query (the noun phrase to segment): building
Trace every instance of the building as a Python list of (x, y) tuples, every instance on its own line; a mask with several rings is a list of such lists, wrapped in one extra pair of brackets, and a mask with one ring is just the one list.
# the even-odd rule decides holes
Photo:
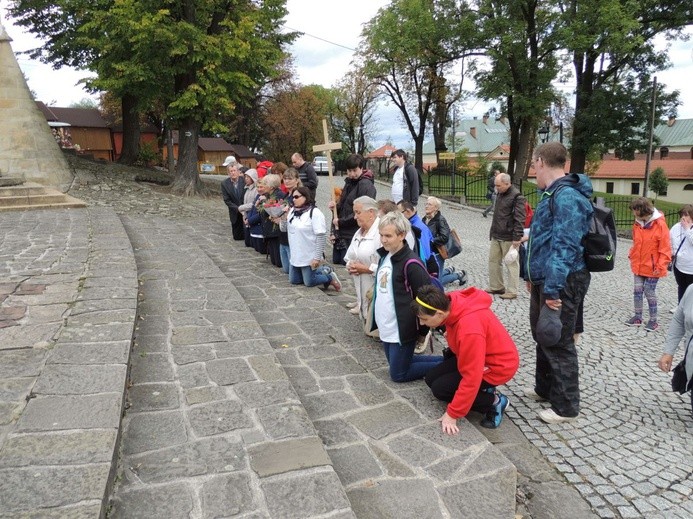
[[(206, 173), (211, 173), (226, 174), (226, 168), (222, 166), (226, 157), (230, 155), (234, 156), (239, 163), (249, 167), (256, 167), (257, 161), (253, 153), (245, 145), (231, 145), (223, 139), (218, 137), (200, 137), (198, 140), (198, 171)], [(179, 148), (178, 131), (173, 131), (173, 154), (176, 161), (178, 160), (178, 152)], [(163, 159), (165, 163), (168, 155), (166, 146), (163, 149)]]

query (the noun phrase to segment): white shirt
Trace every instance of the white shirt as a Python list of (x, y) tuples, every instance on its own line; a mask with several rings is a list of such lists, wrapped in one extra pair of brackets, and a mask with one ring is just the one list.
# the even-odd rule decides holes
[(318, 245), (318, 239), (324, 240), (327, 230), (324, 214), (316, 206), (312, 210), (312, 219), (310, 209), (299, 216), (294, 216), (294, 211), (292, 208), (287, 216), (287, 225), (288, 239), (291, 253), (290, 256), (290, 263), (295, 267), (309, 266), (313, 259), (323, 259), (317, 257)]
[(375, 274), (379, 257), (377, 250), (381, 247), (380, 236), (378, 227), (379, 223), (379, 217), (377, 217), (365, 235), (360, 227), (352, 239), (344, 258), (348, 265), (348, 261), (358, 261), (369, 266), (369, 270)]
[(404, 166), (397, 168), (393, 176), (391, 190), (392, 199), (396, 204), (403, 200), (404, 196)]
[[(685, 274), (693, 274), (693, 227), (686, 232), (680, 222), (674, 225), (670, 231), (670, 238), (672, 249), (672, 256), (679, 249), (676, 259), (675, 264), (676, 269)], [(683, 245), (678, 249), (683, 239)]]
[(395, 311), (393, 290), (391, 254), (389, 252), (384, 259), (376, 273), (376, 280), (375, 289), (377, 293), (375, 301), (374, 317), (377, 324), (381, 341), (391, 343), (400, 343), (397, 319)]

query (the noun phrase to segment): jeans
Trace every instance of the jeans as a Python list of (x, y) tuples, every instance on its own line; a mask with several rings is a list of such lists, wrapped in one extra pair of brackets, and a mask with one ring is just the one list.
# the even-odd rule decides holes
[(446, 285), (453, 282), (458, 281), (458, 275), (449, 271), (444, 268), (444, 264), (445, 260), (437, 253), (434, 253), (435, 260), (438, 265), (438, 278), (443, 285)]
[[(452, 401), (462, 379), (457, 366), (457, 358), (453, 356), (442, 362), (425, 374), (425, 382), (431, 389), (434, 396), (438, 399), (448, 403)], [(493, 409), (493, 403), (495, 399), (495, 387), (482, 380), (479, 390), (472, 405), (471, 409), (484, 414)]]
[(673, 272), (674, 274), (678, 289), (678, 302), (680, 302), (685, 292), (689, 285), (693, 284), (693, 274), (687, 274), (680, 271), (674, 266)]
[(325, 265), (321, 266), (314, 270), (310, 266), (296, 267), (290, 264), (289, 275), (289, 280), (291, 284), (303, 284), (308, 287), (310, 287), (322, 284), (327, 287), (332, 280), (330, 275), (331, 271), (330, 267)]
[(397, 382), (406, 382), (416, 380), (423, 378), (426, 372), (438, 365), (443, 360), (443, 356), (425, 355), (414, 355), (414, 351), (416, 344), (415, 340), (403, 344), (382, 342), (385, 355), (389, 365), (389, 373), (392, 381)]
[(280, 244), (279, 249), (282, 267), (286, 274), (289, 274), (290, 264), (290, 249), (289, 245)]
[[(552, 408), (558, 415), (566, 417), (576, 417), (580, 412), (579, 375), (577, 352), (573, 338), (578, 308), (584, 298), (590, 283), (590, 273), (586, 269), (568, 275), (564, 287), (560, 292), (561, 305), (560, 318), (562, 324), (561, 337), (558, 343), (549, 347), (542, 347), (537, 344), (536, 351), (535, 392), (540, 396), (549, 399)], [(536, 342), (536, 328), (540, 311), (545, 302), (545, 298), (542, 292), (542, 285), (532, 285), (530, 303), (530, 324), (533, 337)]]

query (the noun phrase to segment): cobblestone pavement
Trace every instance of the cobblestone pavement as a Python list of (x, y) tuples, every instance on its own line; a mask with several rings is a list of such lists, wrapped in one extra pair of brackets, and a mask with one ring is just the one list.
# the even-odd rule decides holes
[[(621, 324), (630, 316), (632, 301), (632, 279), (626, 260), (627, 241), (621, 241), (615, 272), (594, 275), (585, 308), (586, 333), (580, 346), (582, 405), (582, 416), (571, 424), (547, 426), (535, 416), (541, 405), (524, 399), (521, 389), (532, 384), (534, 353), (528, 322), (528, 298), (525, 293), (513, 301), (496, 300), (493, 307), (521, 349), (521, 369), (508, 389), (512, 402), (508, 415), (515, 427), (499, 431), (516, 431), (530, 441), (587, 501), (600, 517), (689, 517), (693, 514), (692, 441), (693, 423), (687, 398), (668, 391), (669, 378), (655, 368), (676, 295), (673, 279), (666, 278), (658, 287), (661, 331), (651, 334)], [(384, 466), (388, 451), (411, 457), (403, 443), (419, 440), (415, 430), (389, 437), (384, 447), (378, 444), (378, 430), (364, 433), (370, 438), (367, 449), (360, 433), (358, 442), (349, 435), (363, 432), (364, 423), (349, 423), (338, 415), (352, 416), (354, 406), (368, 406), (371, 395), (376, 393), (396, 406), (405, 403), (424, 419), (433, 419), (431, 398), (420, 384), (397, 386), (388, 382), (379, 348), (349, 349), (346, 355), (332, 351), (335, 358), (344, 358), (339, 364), (340, 376), (324, 372), (316, 380), (304, 375), (308, 365), (314, 374), (328, 368), (312, 345), (297, 345), (285, 340), (287, 323), (273, 330), (270, 324), (292, 313), (291, 308), (280, 308), (276, 302), (296, 293), (287, 286), (277, 290), (275, 302), (259, 298), (253, 303), (253, 279), (232, 280), (268, 339), (274, 355), (284, 367), (308, 416), (313, 420), (352, 502), (369, 501), (346, 479), (345, 460), (356, 460), (359, 471), (352, 481), (358, 481)], [(162, 220), (178, 222), (185, 233), (181, 241), (193, 240), (220, 272), (230, 273), (229, 258), (220, 242), (228, 215), (217, 197), (210, 199), (183, 199), (162, 193), (160, 189), (111, 176), (100, 177), (98, 182), (83, 173), (82, 184), (70, 193), (95, 205), (113, 206), (130, 228), (131, 236), (157, 233)], [(468, 271), (470, 284), (483, 288), (487, 284), (488, 221), (479, 212), (446, 203), (443, 214), (462, 237), (464, 251), (451, 264)], [(319, 351), (345, 343), (354, 329), (353, 318), (345, 311), (337, 312), (335, 306), (348, 300), (348, 295), (332, 296), (323, 294), (324, 304), (316, 309), (328, 320), (331, 344), (323, 344)], [(448, 446), (442, 438), (420, 444), (419, 453), (429, 459), (444, 459)], [(509, 444), (505, 449), (502, 438), (489, 436), (522, 472), (532, 472)], [(302, 329), (287, 335), (299, 337), (301, 332), (315, 337), (327, 331), (322, 318), (315, 329)], [(432, 467), (444, 472), (445, 465), (427, 465), (419, 474), (429, 473), (431, 483), (421, 483), (422, 488), (435, 483)], [(321, 178), (319, 200), (323, 208), (327, 199), (327, 179)], [(219, 489), (230, 482), (212, 477), (203, 483)], [(352, 398), (329, 401), (329, 393), (347, 392)], [(357, 365), (367, 365), (373, 377), (358, 371), (350, 359), (358, 359)], [(535, 470), (535, 480), (550, 479), (545, 472)], [(378, 185), (379, 198), (389, 193), (386, 186)], [(543, 517), (557, 517), (555, 510), (545, 510)], [(161, 282), (152, 284), (153, 294), (162, 289)], [(322, 392), (314, 392), (309, 385), (317, 383)], [(450, 510), (455, 510), (446, 497), (440, 494)], [(542, 511), (535, 508), (533, 517), (542, 517)], [(203, 357), (208, 348), (201, 347), (197, 353)], [(190, 501), (190, 506), (200, 509), (201, 503)], [(381, 457), (372, 465), (372, 452)], [(249, 262), (265, 261), (254, 256)], [(144, 229), (152, 221), (150, 232)], [(139, 456), (146, 448), (131, 455)]]
[[(535, 354), (528, 323), (528, 296), (524, 293), (512, 301), (496, 299), (494, 309), (514, 337), (521, 351), (521, 368), (514, 381), (507, 389), (512, 401), (508, 416), (524, 435), (589, 503), (600, 517), (690, 517), (693, 512), (693, 439), (693, 423), (687, 398), (674, 394), (668, 389), (669, 378), (657, 369), (656, 364), (671, 315), (667, 312), (676, 302), (675, 285), (671, 277), (664, 278), (658, 288), (661, 331), (649, 334), (640, 329), (627, 327), (621, 323), (628, 318), (632, 309), (632, 278), (626, 256), (630, 241), (621, 240), (616, 269), (610, 273), (594, 274), (585, 305), (586, 331), (579, 346), (582, 396), (582, 412), (579, 419), (569, 424), (548, 426), (537, 419), (541, 405), (523, 398), (522, 389), (532, 385)], [(471, 286), (486, 287), (489, 219), (484, 219), (478, 211), (447, 203), (443, 211), (451, 226), (457, 229), (463, 241), (463, 253), (452, 261), (453, 266), (467, 270)], [(141, 200), (147, 189), (124, 182), (109, 187), (119, 195), (109, 202), (120, 212), (173, 213), (176, 218), (197, 217), (225, 223), (225, 209), (214, 199), (208, 202), (197, 199), (184, 202), (168, 195), (153, 197), (143, 209)], [(96, 185), (77, 191), (74, 195), (104, 203)], [(324, 208), (328, 193), (327, 178), (320, 178), (319, 201)], [(389, 194), (388, 186), (378, 185), (379, 199)], [(213, 239), (201, 232), (199, 240), (209, 240), (208, 249), (213, 248)], [(381, 362), (378, 351), (373, 351), (373, 364)], [(382, 375), (382, 387), (391, 389)], [(517, 464), (512, 452), (510, 448), (506, 453)], [(88, 189), (96, 193), (96, 197), (88, 197)], [(414, 394), (419, 390), (402, 390)], [(334, 318), (348, 320), (346, 315)]]

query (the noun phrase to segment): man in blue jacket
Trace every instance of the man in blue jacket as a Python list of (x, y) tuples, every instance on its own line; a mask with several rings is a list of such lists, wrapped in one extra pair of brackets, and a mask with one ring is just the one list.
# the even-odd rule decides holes
[(540, 412), (539, 417), (547, 423), (559, 423), (574, 420), (579, 414), (579, 378), (577, 353), (573, 337), (578, 308), (584, 298), (590, 283), (590, 274), (586, 267), (582, 240), (588, 231), (593, 211), (590, 201), (593, 187), (585, 174), (564, 174), (567, 153), (565, 147), (557, 142), (550, 142), (537, 147), (532, 158), (532, 166), (535, 170), (540, 199), (535, 211), (530, 229), (527, 259), (528, 285), (530, 292), (530, 323), (533, 337), (537, 344), (535, 387), (526, 391), (527, 396), (538, 401), (550, 401), (551, 407)]

